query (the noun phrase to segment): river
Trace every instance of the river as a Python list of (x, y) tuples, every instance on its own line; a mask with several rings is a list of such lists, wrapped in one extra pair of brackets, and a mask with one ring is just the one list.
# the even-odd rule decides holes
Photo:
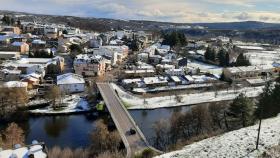
[[(48, 147), (58, 146), (63, 147), (77, 148), (81, 147), (85, 147), (89, 146), (91, 141), (90, 137), (90, 133), (95, 129), (95, 123), (97, 118), (87, 114), (79, 114), (81, 115), (58, 116), (25, 116), (26, 118), (20, 121), (16, 121), (24, 130), (26, 137), (26, 144), (30, 144), (34, 140), (45, 142)], [(152, 110), (131, 110), (129, 111), (132, 116), (151, 144), (154, 136), (153, 126), (155, 122), (164, 119), (169, 119), (174, 111), (185, 111), (189, 109), (188, 105), (183, 107), (169, 108), (164, 108)]]

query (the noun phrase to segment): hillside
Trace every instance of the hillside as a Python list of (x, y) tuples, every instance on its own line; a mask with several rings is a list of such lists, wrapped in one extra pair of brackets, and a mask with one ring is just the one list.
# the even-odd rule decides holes
[(280, 23), (268, 23), (253, 21), (238, 22), (216, 23), (182, 23), (160, 22), (155, 21), (135, 20), (130, 20), (110, 19), (87, 17), (64, 16), (50, 15), (37, 14), (20, 12), (8, 11), (0, 10), (0, 15), (4, 15), (7, 14), (15, 16), (22, 20), (29, 21), (34, 21), (46, 23), (48, 22), (55, 23), (61, 23), (75, 27), (79, 27), (82, 29), (98, 31), (109, 31), (107, 30), (122, 28), (122, 29), (145, 30), (158, 30), (183, 26), (191, 26), (191, 28), (198, 26), (202, 26), (209, 29), (214, 30), (239, 30), (270, 29), (280, 29)]
[(280, 115), (279, 117), (268, 119), (263, 121), (261, 130), (259, 150), (255, 150), (258, 125), (256, 125), (238, 130), (226, 133), (222, 135), (203, 140), (184, 147), (182, 150), (176, 151), (159, 156), (156, 158), (194, 158), (192, 157), (199, 158), (204, 158), (208, 157), (215, 158), (223, 158), (221, 157), (232, 158), (249, 157), (251, 158), (260, 156), (261, 154), (269, 148), (278, 145), (280, 142)]

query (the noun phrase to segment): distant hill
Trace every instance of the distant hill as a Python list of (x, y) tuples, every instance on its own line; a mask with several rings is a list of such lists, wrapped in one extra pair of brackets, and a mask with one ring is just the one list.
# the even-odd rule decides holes
[(237, 22), (219, 23), (197, 23), (196, 25), (207, 27), (209, 29), (226, 30), (243, 30), (260, 29), (280, 29), (280, 24), (278, 23), (269, 23), (254, 21), (246, 21), (244, 22)]
[(198, 25), (204, 27), (205, 29), (216, 30), (245, 30), (268, 29), (280, 29), (280, 23), (268, 23), (253, 21), (237, 22), (233, 22), (223, 23), (225, 22), (217, 23), (182, 23), (160, 22), (154, 21), (132, 20), (125, 20), (111, 19), (88, 17), (61, 16), (51, 15), (47, 15), (28, 13), (22, 12), (6, 11), (0, 10), (0, 15), (6, 15), (4, 14), (12, 15), (26, 21), (34, 21), (46, 23), (62, 23), (70, 26), (77, 27), (88, 30), (101, 31), (106, 31), (119, 28), (123, 29), (144, 30), (158, 30), (174, 28), (187, 29), (180, 26), (191, 26), (191, 29), (196, 29)]

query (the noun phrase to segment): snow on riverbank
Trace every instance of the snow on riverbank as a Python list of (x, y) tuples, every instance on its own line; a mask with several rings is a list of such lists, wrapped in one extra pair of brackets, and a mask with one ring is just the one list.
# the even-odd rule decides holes
[(243, 93), (248, 97), (257, 97), (263, 90), (264, 86), (256, 87), (246, 87), (235, 91), (233, 90), (226, 90), (215, 92), (214, 91), (210, 92), (206, 92), (190, 94), (178, 95), (181, 99), (181, 100), (182, 101), (178, 102), (175, 95), (160, 97), (156, 97), (144, 99), (133, 95), (128, 93), (123, 90), (118, 86), (116, 84), (112, 83), (112, 87), (117, 91), (119, 96), (123, 102), (128, 108), (129, 109), (151, 109), (167, 107), (173, 107), (185, 105), (190, 105), (202, 103), (213, 102), (229, 100), (233, 100), (236, 97), (241, 93)]
[(75, 95), (71, 95), (73, 96), (69, 96), (63, 99), (63, 101), (62, 101), (66, 106), (59, 110), (55, 110), (51, 107), (53, 106), (47, 106), (49, 107), (34, 110), (30, 110), (30, 113), (37, 114), (58, 114), (75, 113), (89, 111), (90, 109), (88, 102), (87, 103), (86, 99), (79, 97), (81, 96)]
[(238, 130), (234, 131), (218, 136), (203, 140), (199, 142), (186, 146), (181, 150), (172, 152), (156, 157), (157, 158), (205, 158), (209, 157), (214, 158), (224, 158), (222, 157), (231, 158), (241, 158), (239, 157), (253, 158), (257, 157), (265, 151), (270, 147), (280, 144), (280, 116), (270, 119), (263, 121), (261, 130), (259, 150), (255, 150), (258, 125), (256, 125)]

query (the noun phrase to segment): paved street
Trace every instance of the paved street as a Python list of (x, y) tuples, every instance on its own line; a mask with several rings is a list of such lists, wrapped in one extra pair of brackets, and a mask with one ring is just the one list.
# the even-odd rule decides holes
[(97, 83), (97, 85), (106, 104), (109, 111), (110, 112), (113, 119), (125, 145), (128, 153), (127, 157), (131, 157), (137, 152), (141, 152), (143, 149), (148, 148), (148, 144), (145, 141), (145, 140), (144, 136), (140, 130), (136, 130), (136, 134), (132, 135), (128, 133), (131, 128), (136, 129), (138, 129), (137, 128), (134, 122), (130, 117), (130, 115), (123, 106), (115, 94), (116, 94), (112, 88), (111, 88), (109, 83)]

